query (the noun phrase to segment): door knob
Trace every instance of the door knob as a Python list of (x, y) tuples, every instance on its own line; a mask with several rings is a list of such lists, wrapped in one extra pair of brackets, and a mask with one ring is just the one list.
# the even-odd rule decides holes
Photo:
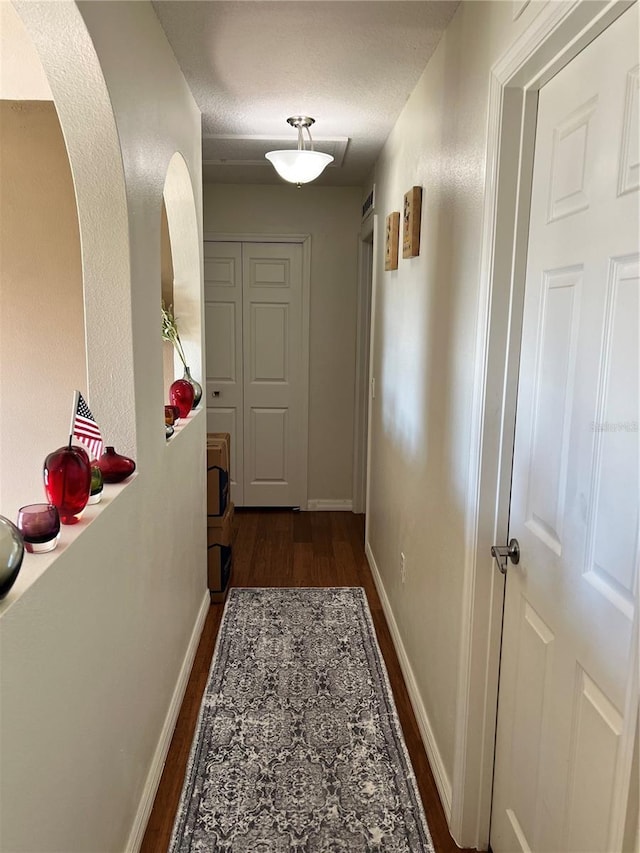
[(507, 546), (503, 546), (493, 545), (491, 549), (491, 555), (498, 561), (498, 565), (501, 572), (506, 575), (508, 559), (515, 565), (519, 563), (520, 557), (520, 549), (518, 539), (512, 538)]

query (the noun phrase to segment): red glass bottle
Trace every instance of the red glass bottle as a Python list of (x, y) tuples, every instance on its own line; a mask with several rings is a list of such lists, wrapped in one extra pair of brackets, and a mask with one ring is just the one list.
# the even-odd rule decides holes
[(194, 400), (194, 390), (192, 384), (188, 381), (184, 379), (178, 379), (171, 384), (169, 393), (170, 399), (170, 403), (178, 407), (181, 419), (187, 417), (192, 408)]
[(74, 524), (78, 522), (79, 518), (89, 499), (91, 483), (91, 468), (89, 458), (85, 450), (78, 445), (69, 445), (58, 449), (47, 456), (44, 465), (43, 471), (45, 491), (50, 503), (58, 509), (60, 520), (63, 524)]
[(114, 446), (107, 446), (103, 454), (97, 462), (97, 464), (101, 471), (105, 483), (119, 483), (128, 477), (135, 471), (136, 465), (133, 460), (116, 452)]

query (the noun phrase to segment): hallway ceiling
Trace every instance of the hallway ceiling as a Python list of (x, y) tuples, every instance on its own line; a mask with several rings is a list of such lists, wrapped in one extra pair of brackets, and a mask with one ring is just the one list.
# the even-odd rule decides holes
[(315, 183), (327, 185), (363, 185), (390, 131), (456, 9), (459, 0), (353, 0), (346, 2), (329, 0), (154, 0), (154, 8), (203, 116), (203, 180), (224, 183), (282, 183), (264, 157), (266, 150), (296, 147), (297, 133), (285, 123), (288, 116), (302, 114), (316, 118), (312, 135), (317, 149), (333, 154), (336, 160)]

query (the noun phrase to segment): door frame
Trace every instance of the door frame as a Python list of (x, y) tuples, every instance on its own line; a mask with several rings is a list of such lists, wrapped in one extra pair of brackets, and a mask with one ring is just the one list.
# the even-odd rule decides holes
[(310, 333), (311, 247), (311, 234), (282, 234), (240, 233), (204, 232), (202, 242), (278, 243), (302, 244), (302, 375), (304, 379), (302, 394), (302, 434), (301, 441), (303, 457), (305, 461), (302, 473), (302, 500), (300, 509), (308, 509), (309, 423), (310, 357), (309, 343)]
[(353, 457), (352, 512), (357, 513), (366, 512), (366, 503), (368, 472), (367, 460), (368, 446), (368, 414), (370, 362), (370, 347), (374, 262), (374, 216), (371, 215), (363, 222), (358, 242), (358, 277), (356, 343), (355, 395), (353, 441)]
[(373, 246), (371, 288), (371, 298), (369, 328), (369, 343), (367, 389), (367, 418), (365, 504), (365, 552), (370, 540), (370, 506), (371, 484), (372, 434), (372, 419), (374, 371), (375, 332), (377, 301), (376, 296), (378, 289), (378, 272), (379, 265), (376, 261), (376, 256), (379, 251), (380, 233), (379, 214), (373, 213)]
[[(504, 578), (496, 569), (489, 549), (494, 542), (507, 542), (511, 476), (533, 159), (539, 89), (629, 7), (634, 0), (576, 0), (572, 2), (544, 4), (531, 24), (493, 67), (490, 74), (485, 188), (475, 354), (474, 394), (471, 421), (470, 461), (466, 499), (466, 539), (454, 750), (450, 830), (461, 847), (488, 849), (492, 796)], [(628, 773), (632, 772), (633, 735), (623, 745)], [(514, 3), (514, 18), (522, 11)]]

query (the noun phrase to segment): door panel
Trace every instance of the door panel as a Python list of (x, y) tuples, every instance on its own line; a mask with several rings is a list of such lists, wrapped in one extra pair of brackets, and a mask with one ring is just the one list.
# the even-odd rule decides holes
[(608, 834), (608, 822), (602, 819), (602, 814), (610, 814), (613, 804), (612, 800), (615, 782), (616, 760), (618, 754), (623, 726), (623, 718), (617, 709), (584, 670), (579, 667), (576, 673), (575, 696), (572, 721), (573, 741), (570, 754), (567, 815), (568, 825), (568, 849), (577, 851), (598, 850), (610, 850)]
[(567, 456), (573, 396), (577, 338), (582, 273), (581, 269), (548, 271), (544, 274), (541, 290), (542, 303), (534, 381), (532, 456), (529, 465), (529, 487), (527, 517), (527, 527), (560, 556), (562, 550), (562, 530), (567, 480), (567, 468), (564, 462)]
[(289, 321), (287, 304), (263, 304), (253, 302), (250, 311), (250, 336), (252, 340), (250, 382), (288, 382), (288, 335)]
[(257, 485), (261, 483), (286, 487), (288, 480), (286, 447), (288, 439), (287, 428), (287, 409), (268, 409), (252, 408), (251, 413), (252, 422), (251, 427), (252, 444), (251, 449), (251, 461), (249, 467), (249, 477), (252, 484)]
[(640, 126), (639, 96), (640, 92), (640, 70), (636, 67), (628, 72), (626, 83), (625, 114), (622, 154), (620, 165), (619, 186), (619, 195), (640, 188), (640, 159), (637, 154), (640, 149), (640, 142), (639, 138)]
[(640, 311), (639, 292), (639, 272), (637, 260), (613, 261), (611, 266), (605, 320), (604, 356), (599, 384), (596, 440), (594, 444), (594, 486), (590, 514), (594, 518), (592, 534), (588, 549), (586, 578), (630, 619), (633, 611), (635, 549), (637, 541), (634, 509), (637, 499), (638, 435), (632, 428), (638, 414), (633, 393), (629, 393), (629, 386), (637, 388), (640, 382), (637, 318)]
[(233, 302), (205, 302), (205, 321), (211, 342), (207, 349), (207, 380), (216, 383), (222, 382), (233, 383), (237, 381), (236, 349), (235, 345), (236, 307)]
[(244, 362), (247, 368), (244, 393), (245, 453), (248, 449), (244, 493), (245, 505), (264, 506), (298, 506), (304, 502), (302, 470), (306, 463), (302, 451), (302, 420), (303, 384), (306, 380), (302, 375), (302, 247), (298, 244), (243, 243), (244, 296)]
[(491, 842), (494, 851), (610, 851), (620, 846), (621, 830), (615, 795), (626, 797), (622, 741), (636, 720), (630, 692), (638, 573), (639, 417), (638, 185), (632, 165), (638, 163), (637, 129), (631, 130), (631, 116), (637, 115), (638, 5), (627, 11), (540, 90), (533, 178), (509, 534), (520, 541), (521, 562), (509, 566), (506, 585)]
[(589, 138), (591, 128), (590, 121), (597, 107), (598, 97), (594, 96), (571, 113), (554, 127), (552, 147), (552, 174), (549, 189), (549, 222), (577, 213), (588, 208), (590, 203), (590, 172), (586, 167), (586, 162)]
[(243, 455), (238, 450), (238, 441), (242, 445), (243, 425), (242, 296), (242, 257), (240, 244), (231, 242), (215, 242), (205, 241), (204, 246), (204, 294), (205, 304), (207, 427), (207, 432), (230, 432), (231, 438), (230, 479), (232, 500), (238, 505), (243, 505)]
[[(520, 610), (516, 620), (517, 632), (517, 646), (516, 687), (512, 726), (512, 733), (526, 731), (531, 735), (511, 754), (509, 771), (513, 781), (513, 787), (510, 793), (509, 821), (516, 836), (530, 839), (540, 818), (538, 793), (540, 762), (538, 747), (549, 704), (550, 675), (555, 649), (555, 636), (549, 627), (523, 597), (517, 603)], [(528, 773), (519, 772), (520, 766), (527, 766)]]

